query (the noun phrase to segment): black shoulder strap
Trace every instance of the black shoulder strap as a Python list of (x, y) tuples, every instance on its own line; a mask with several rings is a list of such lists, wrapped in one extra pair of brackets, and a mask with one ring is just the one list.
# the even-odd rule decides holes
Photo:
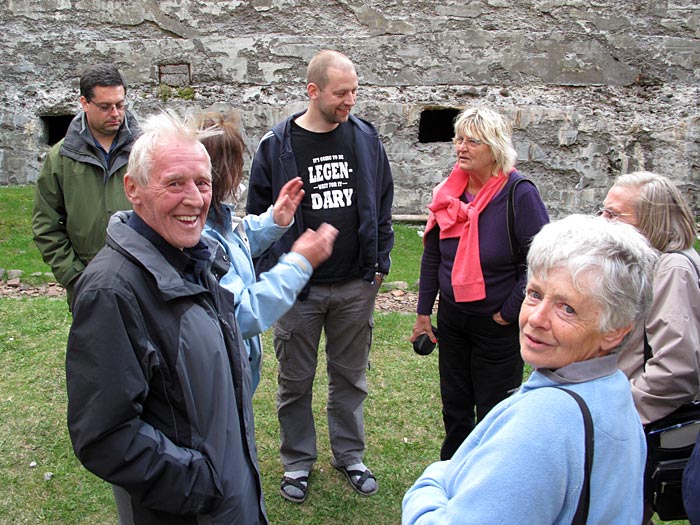
[(693, 260), (688, 254), (681, 251), (671, 251), (667, 253), (676, 253), (681, 255), (685, 257), (690, 263), (693, 267), (695, 271), (698, 278), (698, 284), (700, 287), (700, 271), (697, 266)]
[(583, 398), (578, 394), (568, 389), (561, 387), (554, 387), (566, 392), (573, 397), (579, 406), (583, 416), (585, 432), (585, 455), (584, 480), (576, 512), (571, 525), (585, 525), (587, 520), (590, 501), (590, 480), (593, 463), (594, 445), (594, 431), (592, 419), (590, 412)]
[(643, 368), (645, 371), (645, 366), (647, 361), (652, 357), (652, 350), (647, 338), (646, 328), (644, 327), (643, 341), (644, 345), (644, 357)]
[(525, 178), (519, 178), (514, 181), (509, 190), (507, 205), (507, 222), (508, 238), (511, 256), (513, 263), (517, 265), (520, 261), (522, 253), (521, 248), (515, 233), (515, 210), (514, 199), (516, 187), (522, 182), (527, 182), (536, 188), (535, 184), (530, 180)]

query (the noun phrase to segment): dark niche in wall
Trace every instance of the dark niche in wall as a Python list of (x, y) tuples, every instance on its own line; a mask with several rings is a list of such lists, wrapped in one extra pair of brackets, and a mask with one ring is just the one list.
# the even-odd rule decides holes
[(460, 110), (452, 108), (433, 108), (423, 110), (420, 116), (418, 138), (420, 143), (441, 142), (450, 142), (454, 135), (453, 125), (455, 118), (459, 115)]
[(191, 69), (189, 63), (181, 63), (179, 64), (162, 64), (158, 65), (158, 69), (159, 83), (174, 87), (181, 86), (189, 86), (191, 83)]
[(40, 116), (43, 129), (43, 134), (44, 142), (49, 145), (52, 146), (64, 138), (68, 128), (75, 115), (70, 114), (64, 115), (50, 115)]

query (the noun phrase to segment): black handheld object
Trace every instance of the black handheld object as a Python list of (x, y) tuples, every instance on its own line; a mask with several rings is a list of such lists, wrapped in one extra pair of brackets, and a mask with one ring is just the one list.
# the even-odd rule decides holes
[[(416, 353), (420, 355), (429, 355), (433, 351), (437, 344), (431, 341), (428, 334), (424, 333), (417, 337), (413, 344), (413, 348)], [(431, 326), (434, 335), (437, 341), (438, 337), (438, 331), (435, 326)]]

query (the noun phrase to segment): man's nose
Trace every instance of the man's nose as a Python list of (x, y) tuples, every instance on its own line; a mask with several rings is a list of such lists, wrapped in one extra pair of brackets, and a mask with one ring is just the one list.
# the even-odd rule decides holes
[(200, 189), (194, 181), (191, 181), (186, 184), (184, 189), (185, 193), (185, 199), (182, 200), (188, 205), (195, 207), (199, 207), (203, 206), (204, 202)]

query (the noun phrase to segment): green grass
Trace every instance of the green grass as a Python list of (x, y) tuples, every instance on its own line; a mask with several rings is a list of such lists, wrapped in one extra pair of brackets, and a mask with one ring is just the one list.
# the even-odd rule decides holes
[[(51, 271), (50, 267), (44, 263), (32, 239), (31, 218), (33, 199), (33, 186), (10, 186), (8, 187), (0, 187), (0, 223), (0, 267), (6, 270), (13, 269), (23, 270), (22, 281), (27, 283), (34, 284), (49, 280), (43, 274)], [(41, 276), (32, 276), (33, 273), (41, 273)]]
[(77, 461), (72, 451), (65, 424), (66, 404), (64, 361), (66, 338), (70, 321), (65, 300), (36, 298), (30, 300), (0, 299), (0, 367), (2, 371), (2, 386), (0, 390), (0, 447), (3, 452), (0, 457), (0, 523), (114, 523), (113, 502), (105, 484), (86, 471)]
[[(284, 501), (278, 493), (282, 470), (278, 455), (279, 431), (275, 411), (276, 370), (269, 331), (264, 336), (264, 345), (267, 349), (260, 386), (254, 400), (259, 461), (268, 513), (272, 524), (299, 524), (322, 525), (340, 522), (380, 525), (399, 524), (402, 495), (428, 464), (438, 459), (442, 434), (436, 353), (423, 357), (414, 354), (407, 340), (414, 318), (408, 314), (376, 314), (374, 338), (368, 380), (370, 393), (365, 405), (367, 444), (366, 462), (378, 477), (380, 491), (369, 499), (355, 494), (341, 475), (331, 467), (325, 416), (326, 379), (324, 362), (319, 363), (314, 400), (318, 438), (319, 458), (312, 475), (308, 500), (303, 506)], [(0, 523), (90, 524), (95, 525), (116, 523), (116, 513), (109, 486), (82, 468), (73, 454), (65, 424), (66, 402), (64, 367), (65, 345), (70, 319), (64, 299), (35, 298), (12, 299), (0, 299), (0, 365), (3, 371), (0, 393), (0, 487)], [(44, 478), (46, 472), (52, 472), (51, 480)]]
[[(319, 366), (314, 403), (319, 441), (319, 459), (312, 476), (309, 497), (304, 505), (291, 504), (280, 497), (278, 491), (282, 471), (278, 455), (279, 430), (275, 412), (276, 369), (273, 354), (266, 355), (260, 387), (255, 397), (256, 433), (268, 513), (273, 524), (327, 524), (343, 519), (353, 523), (400, 524), (400, 503), (404, 492), (428, 464), (438, 458), (442, 432), (437, 374), (437, 356), (420, 357), (414, 354), (407, 340), (414, 316), (392, 313), (377, 315), (370, 369), (368, 376), (370, 394), (365, 404), (367, 443), (366, 461), (378, 477), (381, 491), (369, 499), (355, 494), (341, 475), (331, 467), (325, 416), (326, 378), (323, 362)], [(64, 300), (35, 298), (15, 299), (0, 299), (0, 365), (3, 369), (0, 410), (0, 445), (3, 451), (0, 458), (0, 523), (66, 523), (104, 524), (116, 522), (116, 513), (109, 486), (83, 469), (73, 455), (65, 423), (66, 403), (64, 367), (65, 345), (70, 319)], [(265, 336), (265, 348), (272, 349), (269, 331)], [(46, 472), (54, 473), (50, 480), (43, 479)]]
[[(0, 187), (0, 243), (0, 269), (18, 269), (23, 271), (22, 281), (32, 285), (45, 282), (49, 279), (46, 275), (32, 276), (33, 273), (51, 273), (50, 267), (44, 263), (32, 239), (31, 220), (34, 186), (8, 186)], [(416, 289), (416, 283), (419, 275), (422, 241), (416, 232), (424, 226), (403, 224), (395, 224), (395, 246), (392, 252), (392, 266), (389, 281), (406, 281), (412, 289)]]
[(403, 281), (407, 283), (410, 289), (417, 290), (417, 282), (419, 277), (421, 257), (423, 249), (422, 239), (417, 232), (424, 230), (424, 225), (396, 223), (393, 225), (395, 233), (395, 243), (391, 253), (392, 264), (389, 276), (387, 278), (387, 282), (398, 281)]
[[(340, 474), (331, 467), (325, 415), (326, 379), (324, 362), (319, 363), (314, 400), (318, 438), (319, 458), (312, 475), (308, 501), (302, 506), (284, 501), (278, 494), (282, 470), (278, 454), (279, 430), (275, 410), (276, 370), (270, 333), (264, 334), (264, 345), (267, 350), (260, 386), (254, 400), (259, 458), (268, 513), (272, 524), (329, 524), (341, 522), (379, 525), (400, 523), (400, 507), (403, 494), (428, 464), (438, 459), (442, 433), (436, 353), (422, 358), (413, 353), (408, 340), (415, 316), (407, 314), (376, 314), (370, 370), (368, 374), (369, 396), (365, 404), (367, 444), (366, 463), (374, 470), (380, 485), (379, 493), (367, 499), (354, 493)], [(0, 523), (113, 524), (117, 518), (110, 487), (84, 469), (73, 454), (66, 427), (65, 348), (70, 318), (64, 298), (0, 298), (0, 450)], [(30, 225), (32, 187), (0, 187), (0, 268), (21, 269), (28, 273), (47, 270), (32, 242)], [(392, 253), (393, 263), (389, 281), (403, 280), (413, 286), (418, 277), (422, 247), (417, 226), (395, 224), (396, 245)], [(687, 524), (683, 521), (667, 523)]]
[[(318, 461), (312, 473), (308, 498), (303, 506), (287, 502), (279, 496), (279, 484), (282, 472), (278, 451), (279, 433), (275, 410), (276, 368), (274, 357), (266, 356), (261, 384), (255, 398), (256, 430), (260, 462), (269, 517), (273, 524), (330, 524), (341, 519), (349, 523), (400, 524), (400, 502), (406, 490), (429, 463), (438, 459), (442, 433), (436, 355), (421, 357), (413, 353), (408, 338), (414, 319), (412, 315), (393, 313), (376, 315), (370, 369), (368, 373), (369, 395), (364, 407), (367, 444), (365, 460), (378, 478), (381, 490), (369, 499), (354, 493), (343, 476), (330, 466), (331, 454), (328, 441), (325, 402), (327, 395), (325, 362), (321, 359), (314, 388), (314, 403), (319, 449)], [(272, 353), (272, 343), (269, 332), (264, 337), (264, 346)]]

